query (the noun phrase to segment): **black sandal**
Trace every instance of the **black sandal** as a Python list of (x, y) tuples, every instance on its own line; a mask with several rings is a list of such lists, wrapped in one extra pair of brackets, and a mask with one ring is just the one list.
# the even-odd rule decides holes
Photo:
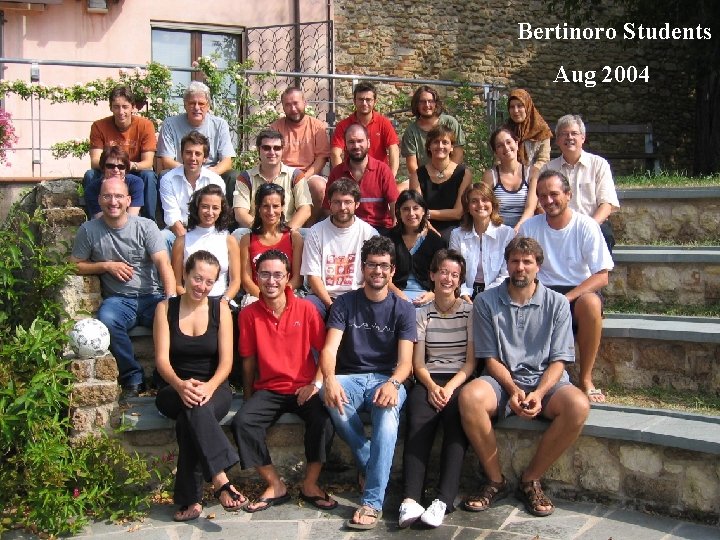
[[(510, 491), (510, 487), (505, 476), (501, 482), (494, 482), (488, 481), (483, 485), (479, 495), (469, 497), (463, 501), (463, 508), (468, 511), (475, 512), (480, 512), (485, 511), (490, 508), (494, 501), (502, 499), (508, 496)], [(482, 506), (476, 505), (470, 503), (482, 503)]]
[[(231, 482), (228, 481), (222, 486), (214, 492), (214, 497), (217, 498), (220, 503), (227, 512), (236, 512), (242, 510), (248, 504), (249, 500), (243, 495), (235, 491), (233, 491)], [(220, 501), (220, 497), (223, 492), (227, 492), (230, 497), (233, 501), (242, 501), (240, 505), (234, 506), (227, 506)]]

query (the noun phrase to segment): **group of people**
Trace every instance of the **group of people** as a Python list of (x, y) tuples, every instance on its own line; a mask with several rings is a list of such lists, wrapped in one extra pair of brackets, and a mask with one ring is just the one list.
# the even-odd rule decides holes
[[(552, 421), (518, 483), (516, 494), (534, 516), (547, 516), (555, 510), (539, 479), (579, 435), (592, 402), (605, 400), (591, 380), (602, 328), (602, 289), (612, 268), (612, 231), (606, 218), (618, 204), (607, 161), (582, 150), (586, 130), (581, 118), (570, 114), (557, 121), (555, 133), (562, 155), (550, 162), (550, 130), (524, 89), (510, 92), (508, 124), (492, 133), (489, 143), (497, 161), (477, 182), (463, 162), (464, 133), (456, 119), (444, 113), (438, 93), (422, 85), (412, 97), (413, 121), (400, 140), (389, 120), (375, 111), (376, 89), (367, 82), (354, 87), (355, 112), (337, 125), (331, 143), (323, 122), (306, 115), (302, 90), (291, 86), (280, 97), (285, 116), (257, 135), (258, 166), (238, 174), (231, 169), (233, 149), (223, 120), (209, 113), (210, 96), (206, 86), (193, 82), (184, 96), (186, 113), (162, 123), (158, 152), (164, 170), (158, 185), (165, 229), (156, 226), (150, 192), (158, 188), (146, 166), (155, 158), (151, 140), (131, 142), (133, 132), (146, 132), (125, 88), (110, 93), (111, 117), (93, 124), (91, 159), (94, 167), (84, 178), (90, 219), (79, 228), (71, 256), (79, 274), (99, 274), (104, 298), (96, 317), (108, 326), (124, 401), (145, 391), (144, 372), (134, 356), (128, 332), (135, 325), (152, 326), (159, 386), (156, 402), (161, 413), (175, 420), (179, 453), (175, 490), (179, 522), (200, 516), (203, 481), (212, 482), (216, 496), (227, 511), (259, 512), (290, 500), (289, 489), (273, 466), (265, 439), (267, 430), (283, 413), (294, 412), (305, 421), (306, 469), (299, 497), (320, 510), (332, 510), (338, 504), (318, 483), (333, 432), (348, 444), (356, 461), (361, 504), (347, 524), (354, 529), (373, 529), (380, 520), (404, 402), (408, 421), (403, 456), (404, 497), (400, 509), (401, 528), (418, 520), (436, 528), (455, 507), (464, 453), (471, 444), (486, 474), (477, 494), (462, 501), (466, 511), (483, 511), (511, 491), (501, 470), (491, 421), (512, 414), (529, 419), (542, 416)], [(218, 424), (230, 409), (232, 393), (228, 381), (236, 349), (241, 357), (244, 404), (232, 421), (233, 446)], [(256, 469), (267, 487), (252, 503), (229, 481), (226, 471), (235, 464)], [(426, 506), (423, 496), (433, 439), (440, 423), (444, 430), (437, 497)], [(405, 157), (410, 179), (407, 189), (399, 189), (396, 179), (400, 155)], [(570, 384), (566, 366), (575, 362), (575, 339), (579, 369), (577, 387)], [(366, 437), (361, 412), (369, 412), (374, 436)], [(328, 158), (333, 166), (327, 179), (322, 174)], [(148, 173), (136, 179), (125, 171)]]

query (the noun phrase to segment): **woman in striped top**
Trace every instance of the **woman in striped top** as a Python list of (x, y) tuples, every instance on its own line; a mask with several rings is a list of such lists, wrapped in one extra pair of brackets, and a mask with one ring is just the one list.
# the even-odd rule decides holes
[[(413, 369), (417, 383), (407, 397), (407, 428), (403, 459), (404, 499), (400, 506), (399, 527), (407, 527), (419, 518), (426, 525), (437, 527), (442, 523), (445, 514), (454, 511), (453, 502), (458, 492), (463, 459), (468, 443), (462, 428), (457, 399), (460, 387), (471, 378), (476, 366), (474, 355), (472, 327), (472, 306), (459, 297), (460, 284), (464, 281), (465, 261), (458, 251), (441, 249), (433, 257), (430, 267), (430, 276), (434, 286), (435, 297), (433, 302), (416, 310), (418, 338), (413, 354)], [(443, 435), (438, 496), (426, 510), (420, 502), (429, 458), (437, 428), (442, 421)]]
[(483, 173), (482, 182), (492, 189), (500, 204), (500, 214), (505, 224), (514, 228), (517, 233), (521, 223), (534, 215), (537, 206), (536, 179), (530, 175), (530, 170), (518, 161), (518, 141), (508, 127), (503, 127), (494, 131), (490, 136), (489, 147), (494, 154), (497, 164)]

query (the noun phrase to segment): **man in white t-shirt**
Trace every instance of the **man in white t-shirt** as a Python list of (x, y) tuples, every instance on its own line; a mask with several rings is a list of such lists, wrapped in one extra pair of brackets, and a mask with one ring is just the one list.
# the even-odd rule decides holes
[(543, 170), (558, 170), (568, 178), (573, 195), (568, 206), (575, 211), (589, 216), (600, 224), (602, 234), (611, 253), (615, 242), (612, 226), (608, 219), (611, 213), (620, 208), (609, 163), (603, 158), (583, 150), (586, 130), (580, 115), (565, 115), (558, 120), (555, 130), (556, 140), (562, 155), (546, 164)]
[(341, 178), (328, 187), (328, 195), (331, 213), (329, 217), (311, 227), (305, 239), (301, 270), (301, 274), (307, 277), (308, 284), (312, 293), (305, 298), (312, 302), (324, 318), (336, 297), (348, 291), (357, 289), (363, 285), (360, 253), (364, 241), (378, 234), (374, 228), (354, 215), (360, 200), (360, 190), (357, 182), (349, 178)]
[(531, 237), (538, 241), (545, 253), (545, 260), (538, 274), (539, 281), (547, 287), (565, 295), (570, 302), (573, 321), (573, 329), (576, 334), (580, 372), (579, 385), (591, 402), (604, 402), (605, 398), (601, 390), (595, 387), (592, 381), (592, 370), (599, 347), (602, 329), (602, 297), (599, 291), (608, 284), (608, 273), (614, 266), (612, 259), (597, 222), (590, 217), (573, 210), (568, 206), (573, 195), (567, 177), (560, 171), (546, 170), (540, 174), (537, 183), (538, 200), (545, 213), (526, 220), (521, 226), (518, 235)]

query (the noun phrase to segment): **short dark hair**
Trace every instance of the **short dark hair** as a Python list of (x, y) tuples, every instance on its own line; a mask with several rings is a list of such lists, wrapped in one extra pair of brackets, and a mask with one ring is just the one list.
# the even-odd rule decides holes
[(282, 232), (290, 231), (284, 211), (285, 201), (285, 189), (280, 185), (273, 183), (264, 183), (256, 190), (254, 197), (255, 213), (252, 224), (250, 228), (252, 233), (261, 235), (263, 228), (262, 218), (258, 209), (266, 197), (273, 194), (279, 194), (281, 201), (281, 205), (283, 209), (281, 213), (279, 230)]
[(203, 134), (196, 130), (192, 130), (181, 139), (181, 153), (184, 151), (186, 144), (203, 145), (204, 156), (206, 159), (209, 155), (210, 151), (209, 139)]
[(118, 98), (121, 97), (125, 98), (131, 105), (135, 105), (134, 96), (131, 91), (127, 86), (123, 85), (117, 85), (110, 90), (109, 97), (109, 104), (112, 108), (113, 101)]
[(444, 248), (437, 251), (433, 257), (430, 264), (429, 271), (433, 273), (437, 273), (440, 267), (445, 260), (449, 260), (457, 263), (460, 267), (459, 287), (456, 289), (455, 293), (456, 297), (460, 295), (460, 291), (459, 288), (465, 281), (466, 269), (466, 261), (460, 252), (454, 249), (446, 249)]
[(409, 189), (401, 191), (395, 204), (395, 214), (400, 234), (405, 229), (401, 219), (401, 206), (407, 202), (412, 201), (422, 207), (424, 211), (424, 214), (416, 230), (412, 232), (421, 233), (428, 226), (428, 215), (429, 211), (427, 203), (424, 198), (419, 192)]
[(219, 276), (221, 267), (218, 258), (210, 252), (205, 250), (198, 250), (190, 255), (186, 261), (184, 267), (185, 274), (189, 274), (191, 270), (193, 270), (198, 262), (204, 262), (210, 265), (217, 267), (217, 273), (216, 280)]
[(562, 172), (558, 170), (547, 169), (541, 172), (537, 180), (537, 185), (542, 181), (549, 179), (553, 177), (557, 177), (561, 182), (562, 188), (564, 193), (571, 193), (571, 188), (568, 177)]
[(199, 214), (199, 206), (204, 196), (216, 196), (220, 197), (221, 203), (221, 207), (220, 214), (217, 219), (215, 225), (217, 231), (227, 231), (231, 223), (231, 217), (227, 200), (223, 192), (221, 187), (215, 184), (209, 184), (193, 193), (188, 204), (188, 230), (194, 229), (200, 223)]
[(376, 99), (377, 94), (375, 85), (370, 82), (366, 81), (362, 81), (355, 86), (353, 90), (353, 99), (355, 99), (358, 93), (371, 92), (373, 93), (373, 99)]
[(280, 99), (281, 101), (290, 94), (296, 92), (297, 92), (301, 93), (304, 98), (304, 93), (302, 89), (298, 86), (288, 86), (281, 94)]
[(275, 130), (269, 129), (264, 129), (258, 133), (255, 143), (258, 150), (265, 139), (279, 139), (281, 142), (281, 146), (285, 147), (284, 146), (284, 139), (281, 133)]
[(488, 145), (491, 153), (495, 153), (495, 146), (497, 137), (503, 132), (508, 132), (516, 142), (520, 142), (517, 136), (511, 128), (506, 125), (498, 128), (493, 131), (489, 138)]
[(275, 249), (271, 249), (266, 251), (259, 255), (255, 262), (255, 267), (259, 272), (260, 266), (264, 261), (270, 260), (280, 260), (285, 266), (287, 272), (290, 273), (291, 271), (291, 264), (289, 259), (285, 253), (279, 250)]
[(130, 161), (128, 152), (121, 147), (116, 145), (108, 146), (104, 148), (100, 156), (99, 163), (100, 168), (103, 169), (108, 158), (116, 158), (122, 161), (125, 166), (127, 172), (130, 168)]
[(420, 95), (426, 92), (431, 94), (435, 102), (434, 116), (439, 116), (443, 111), (443, 103), (437, 91), (433, 88), (427, 85), (422, 85), (415, 91), (411, 99), (411, 112), (416, 118), (420, 117), (419, 107), (420, 103)]
[(364, 265), (367, 261), (367, 258), (371, 255), (381, 256), (386, 254), (390, 255), (391, 262), (394, 266), (396, 255), (395, 246), (391, 239), (387, 237), (376, 235), (365, 241), (361, 249), (361, 261)]
[(431, 157), (430, 149), (432, 142), (446, 135), (450, 140), (452, 144), (455, 144), (456, 138), (454, 130), (447, 126), (439, 124), (429, 131), (427, 135), (425, 147), (426, 153), (428, 157)]
[(341, 177), (330, 185), (327, 190), (327, 197), (330, 202), (335, 193), (338, 193), (342, 195), (352, 195), (356, 203), (360, 202), (360, 191), (358, 183), (353, 179), (346, 177)]
[(536, 263), (541, 266), (544, 261), (544, 253), (542, 247), (534, 238), (522, 236), (516, 236), (506, 246), (504, 253), (504, 258), (507, 263), (511, 254), (516, 251), (534, 256)]

